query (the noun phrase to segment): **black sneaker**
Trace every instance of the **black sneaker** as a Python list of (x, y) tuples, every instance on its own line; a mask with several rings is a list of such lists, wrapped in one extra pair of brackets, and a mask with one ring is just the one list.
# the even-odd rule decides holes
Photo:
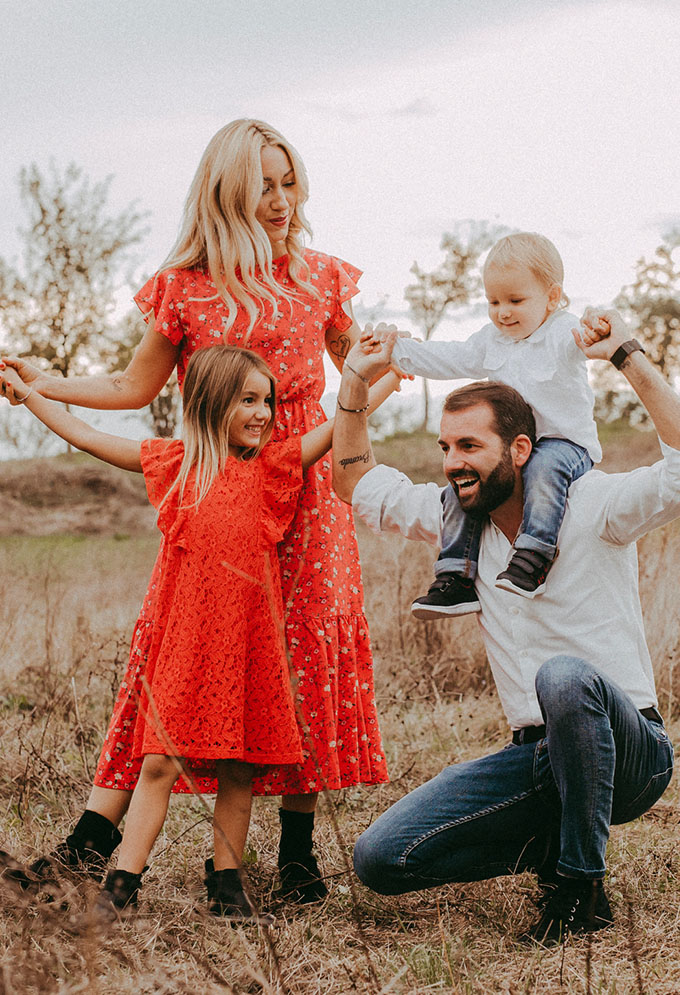
[(542, 594), (545, 589), (545, 581), (553, 561), (543, 555), (532, 550), (521, 549), (515, 551), (508, 565), (507, 569), (499, 574), (496, 579), (496, 587), (505, 590), (518, 594), (526, 598), (532, 599), (536, 596)]
[(546, 901), (541, 915), (535, 926), (520, 938), (524, 941), (533, 941), (545, 946), (555, 945), (563, 941), (569, 934), (592, 933), (613, 925), (613, 915), (601, 880), (592, 880), (561, 878), (560, 883), (547, 890)]
[(473, 581), (462, 577), (456, 574), (443, 574), (437, 577), (429, 589), (428, 594), (415, 600), (411, 607), (411, 612), (414, 617), (423, 620), (452, 617), (481, 611), (481, 606), (478, 600)]

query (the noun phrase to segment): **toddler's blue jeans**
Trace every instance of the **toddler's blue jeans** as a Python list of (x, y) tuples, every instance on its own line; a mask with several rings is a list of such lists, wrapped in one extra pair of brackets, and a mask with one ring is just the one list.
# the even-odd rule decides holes
[(546, 727), (545, 739), (523, 745), (511, 744), (495, 754), (447, 767), (441, 773), (397, 802), (358, 838), (354, 852), (354, 866), (361, 881), (381, 894), (398, 894), (453, 882), (479, 880), (526, 870), (540, 870), (550, 849), (560, 851), (556, 870), (569, 877), (600, 879), (605, 875), (605, 853), (611, 824), (629, 822), (648, 810), (664, 792), (673, 771), (673, 749), (662, 722), (644, 717), (622, 690), (585, 660), (560, 655), (547, 661), (537, 672), (536, 688)]

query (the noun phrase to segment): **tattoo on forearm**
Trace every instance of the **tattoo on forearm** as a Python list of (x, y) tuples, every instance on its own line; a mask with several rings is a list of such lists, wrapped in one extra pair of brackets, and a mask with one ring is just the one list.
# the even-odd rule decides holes
[(338, 358), (343, 359), (348, 355), (351, 345), (350, 337), (344, 334), (329, 343), (329, 349), (332, 354)]
[(350, 457), (345, 458), (339, 461), (344, 470), (349, 466), (359, 462), (368, 463), (371, 455), (370, 450), (366, 450), (364, 453)]
[(121, 391), (123, 388), (123, 382), (122, 377), (112, 377), (111, 382), (114, 390)]

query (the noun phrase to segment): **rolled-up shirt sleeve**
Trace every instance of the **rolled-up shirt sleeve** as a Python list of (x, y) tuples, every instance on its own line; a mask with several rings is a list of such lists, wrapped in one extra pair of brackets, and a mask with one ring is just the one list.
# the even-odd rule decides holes
[(650, 467), (642, 467), (627, 473), (612, 475), (606, 478), (608, 494), (603, 504), (598, 532), (605, 541), (618, 545), (627, 544), (680, 516), (680, 451), (673, 449), (661, 442), (662, 458)]
[(375, 533), (399, 533), (407, 538), (424, 541), (436, 547), (441, 545), (442, 510), (441, 499), (442, 488), (434, 483), (416, 484), (395, 468), (379, 465), (374, 467), (361, 478), (355, 488), (352, 501), (354, 513)]

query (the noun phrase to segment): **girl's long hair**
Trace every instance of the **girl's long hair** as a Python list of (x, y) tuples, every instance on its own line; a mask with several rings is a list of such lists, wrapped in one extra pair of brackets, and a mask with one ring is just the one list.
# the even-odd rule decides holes
[(261, 149), (266, 146), (278, 147), (287, 155), (295, 174), (297, 199), (286, 239), (286, 249), (290, 258), (289, 275), (300, 292), (320, 299), (320, 294), (312, 284), (310, 270), (302, 251), (302, 232), (312, 233), (302, 209), (308, 198), (308, 179), (304, 165), (299, 155), (280, 133), (265, 123), (254, 119), (239, 119), (225, 126), (212, 137), (202, 157), (187, 196), (179, 236), (161, 269), (207, 267), (218, 293), (228, 306), (225, 336), (235, 321), (240, 304), (249, 316), (249, 332), (263, 311), (263, 302), (267, 301), (278, 315), (277, 300), (283, 298), (290, 303), (299, 295), (288, 291), (277, 282), (273, 274), (271, 243), (255, 216), (262, 194)]
[(228, 345), (216, 345), (193, 353), (187, 366), (183, 392), (182, 439), (184, 443), (184, 457), (177, 477), (164, 501), (177, 487), (179, 502), (181, 506), (190, 473), (195, 469), (194, 495), (190, 507), (195, 507), (202, 501), (216, 478), (225, 468), (229, 455), (229, 433), (232, 420), (241, 398), (245, 383), (250, 373), (257, 371), (267, 377), (271, 385), (270, 402), (272, 417), (262, 433), (258, 446), (241, 450), (238, 459), (249, 460), (256, 457), (270, 438), (273, 430), (276, 398), (274, 377), (263, 359), (252, 351)]

